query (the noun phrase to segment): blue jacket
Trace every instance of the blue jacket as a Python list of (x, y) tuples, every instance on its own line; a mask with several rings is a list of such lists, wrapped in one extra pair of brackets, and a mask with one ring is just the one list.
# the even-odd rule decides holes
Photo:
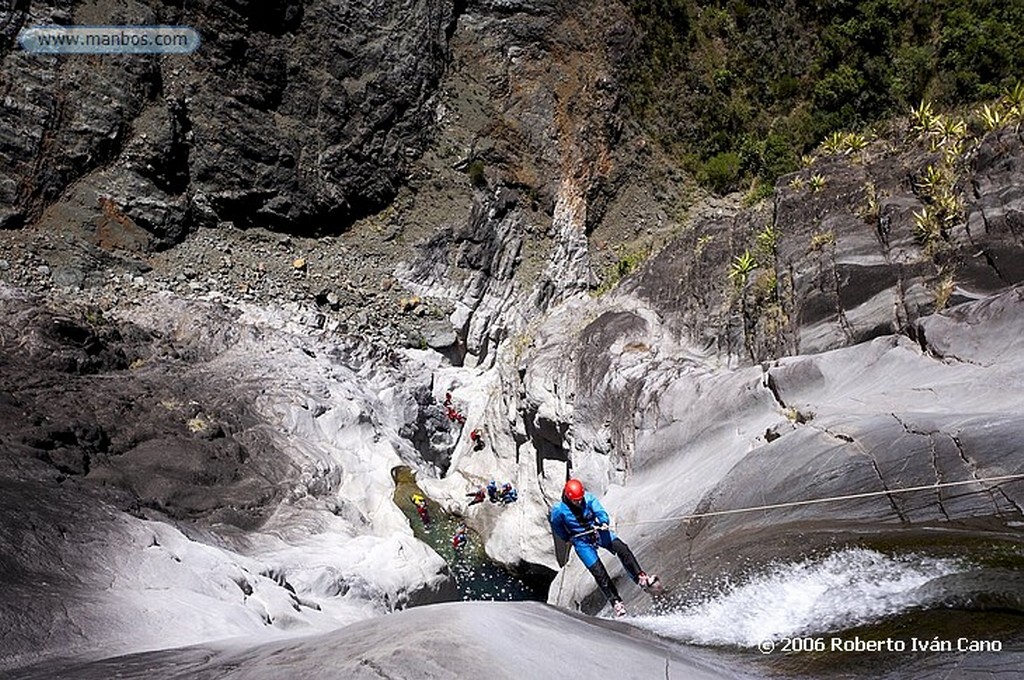
[(553, 531), (560, 539), (572, 543), (577, 553), (588, 568), (597, 560), (596, 546), (608, 547), (616, 536), (608, 530), (585, 533), (596, 525), (607, 525), (610, 521), (609, 515), (595, 496), (587, 492), (584, 496), (584, 501), (578, 510), (574, 511), (564, 500), (551, 509), (549, 520)]

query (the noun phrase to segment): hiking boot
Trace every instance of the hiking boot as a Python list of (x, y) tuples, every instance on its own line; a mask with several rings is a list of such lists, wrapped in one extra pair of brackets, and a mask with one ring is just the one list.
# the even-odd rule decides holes
[(627, 612), (622, 602), (621, 601), (617, 601), (613, 603), (613, 607), (614, 613), (616, 618), (621, 618), (626, 616)]

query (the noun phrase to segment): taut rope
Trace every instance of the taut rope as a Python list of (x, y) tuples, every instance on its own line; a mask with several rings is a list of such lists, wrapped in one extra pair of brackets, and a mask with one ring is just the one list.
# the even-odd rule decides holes
[(727, 510), (712, 511), (648, 520), (640, 520), (629, 522), (618, 522), (617, 525), (634, 525), (656, 523), (670, 521), (684, 521), (703, 518), (794, 507), (823, 503), (835, 502), (904, 493), (933, 490), (975, 484), (1001, 482), (1024, 479), (1024, 473), (1014, 474), (917, 486), (867, 492), (771, 504)]

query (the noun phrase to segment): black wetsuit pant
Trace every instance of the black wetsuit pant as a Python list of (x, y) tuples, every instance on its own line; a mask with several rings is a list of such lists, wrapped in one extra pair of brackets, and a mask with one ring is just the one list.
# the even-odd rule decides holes
[[(642, 571), (637, 560), (627, 544), (616, 537), (607, 548), (617, 556), (632, 579), (636, 581)], [(589, 569), (598, 586), (609, 602), (621, 601), (621, 598), (603, 563), (598, 559)]]

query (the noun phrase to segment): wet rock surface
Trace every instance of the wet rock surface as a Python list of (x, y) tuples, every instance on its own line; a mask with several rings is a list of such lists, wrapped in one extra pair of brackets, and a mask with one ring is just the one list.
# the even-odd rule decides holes
[[(1016, 394), (1021, 301), (1017, 290), (916, 317), (904, 332), (824, 353), (796, 355), (745, 367), (741, 353), (694, 341), (668, 304), (626, 284), (604, 298), (575, 298), (513, 339), (492, 370), (454, 366), (437, 352), (417, 348), (399, 353), (394, 329), (428, 329), (435, 309), (459, 309), (440, 295), (420, 297), (400, 287), (346, 297), (347, 284), (388, 270), (388, 251), (356, 271), (337, 267), (348, 249), (373, 247), (371, 235), (310, 239), (254, 230), (200, 230), (182, 245), (139, 262), (120, 254), (71, 247), (41, 229), (4, 233), (6, 275), (46, 299), (7, 288), (6, 360), (11, 371), (3, 407), (12, 414), (7, 458), (20, 492), (103, 508), (108, 525), (126, 509), (129, 534), (134, 521), (173, 523), (192, 538), (241, 549), (257, 563), (226, 555), (216, 573), (244, 569), (246, 582), (266, 589), (271, 621), (291, 610), (304, 621), (339, 595), (370, 599), (386, 610), (433, 598), (444, 567), (423, 558), (424, 573), (375, 584), (334, 552), (328, 565), (305, 566), (308, 536), (328, 526), (346, 536), (409, 531), (405, 517), (374, 517), (392, 482), (372, 476), (401, 463), (424, 466), (423, 488), (449, 509), (463, 513), (495, 559), (557, 568), (544, 516), (569, 468), (602, 496), (644, 565), (670, 582), (696, 588), (724, 572), (749, 575), (766, 562), (840, 546), (902, 543), (897, 550), (944, 549), (916, 532), (941, 531), (963, 536), (983, 535), (1013, 547), (1023, 501), (1012, 484), (864, 498), (849, 503), (683, 521), (684, 515), (1020, 472)], [(475, 263), (501, 282), (500, 253), (520, 247), (499, 213), (479, 215), (472, 229), (451, 232), (465, 245), (484, 235)], [(591, 613), (603, 607), (587, 572), (571, 561), (552, 587), (552, 602)], [(516, 481), (521, 501), (503, 511), (466, 511), (464, 494), (492, 476)], [(91, 574), (110, 554), (89, 549), (84, 564), (63, 556), (75, 548), (55, 543), (10, 570), (34, 579), (45, 559)], [(455, 390), (468, 423), (443, 442), (434, 437), (447, 426), (436, 405), (447, 388)], [(95, 286), (56, 287), (47, 275), (85, 261)], [(630, 607), (642, 610), (644, 596), (609, 562)], [(488, 434), (485, 449), (476, 451), (460, 433), (482, 425)], [(891, 307), (868, 305), (877, 329), (891, 323)], [(69, 581), (59, 592), (90, 592), (94, 584)], [(369, 487), (347, 476), (351, 469), (372, 475)], [(432, 463), (448, 469), (445, 480), (429, 480)], [(6, 538), (13, 546), (25, 540), (20, 523)], [(238, 631), (261, 618), (244, 609)], [(991, 589), (968, 590), (971, 597), (1002, 597)], [(656, 276), (657, 257), (638, 278)], [(274, 578), (282, 573), (299, 603)], [(61, 521), (66, 533), (78, 535), (81, 527)], [(820, 327), (822, 317), (807, 317), (807, 328)], [(33, 631), (32, 618), (17, 625)]]
[[(622, 625), (578, 618), (538, 603), (502, 604), (505, 616), (492, 618), (493, 604), (461, 603), (445, 605), (437, 611), (460, 644), (452, 645), (450, 639), (437, 636), (433, 626), (435, 613), (427, 609), (411, 610), (390, 618), (373, 620), (347, 629), (344, 635), (334, 633), (298, 641), (279, 642), (260, 649), (228, 645), (172, 651), (85, 664), (51, 667), (46, 677), (90, 679), (117, 675), (131, 679), (154, 673), (161, 677), (179, 673), (195, 676), (234, 674), (240, 677), (270, 678), (283, 667), (309, 678), (349, 677), (354, 678), (377, 678), (384, 674), (394, 677), (462, 677), (470, 675), (465, 669), (478, 667), (482, 658), (503, 660), (492, 672), (493, 677), (511, 680), (526, 675), (551, 679), (565, 673), (552, 670), (552, 662), (570, 663), (563, 658), (566, 641), (572, 641), (574, 668), (596, 676), (609, 672), (608, 650), (614, 650), (616, 669), (623, 664), (643, 675), (661, 675), (666, 668), (699, 679), (721, 677), (722, 667), (712, 659), (694, 657)], [(42, 677), (40, 668), (13, 676), (25, 679)], [(557, 640), (549, 635), (553, 627), (563, 632)], [(420, 651), (414, 656), (406, 652), (410, 645)], [(539, 650), (539, 654), (523, 654), (524, 649)], [(495, 635), (480, 635), (483, 629), (490, 629)]]
[[(761, 366), (725, 371), (708, 367), (708, 358), (644, 354), (640, 363), (625, 345), (636, 342), (640, 325), (622, 325), (620, 313), (599, 317), (602, 333), (619, 334), (598, 390), (608, 410), (615, 404), (632, 417), (633, 437), (617, 434), (609, 444), (578, 434), (600, 431), (611, 416), (582, 407), (587, 401), (577, 396), (568, 405), (570, 432), (565, 442), (586, 442), (572, 447), (573, 471), (599, 487), (611, 483), (606, 501), (619, 521), (619, 529), (648, 568), (666, 580), (701, 591), (711, 578), (755, 573), (769, 562), (848, 546), (885, 544), (888, 550), (932, 550), (984, 560), (990, 549), (966, 547), (984, 536), (1018, 554), (1024, 482), (1018, 478), (986, 482), (986, 478), (1017, 475), (1023, 472), (1016, 410), (1021, 368), (1016, 347), (1022, 315), (1020, 292), (1016, 289), (989, 299), (968, 303), (918, 321), (920, 339), (934, 333), (938, 349), (930, 351), (904, 336), (890, 336), (827, 353), (784, 358)], [(587, 571), (572, 563), (552, 592), (556, 601), (598, 607), (604, 603), (587, 597), (593, 587)], [(903, 493), (898, 490), (950, 483), (956, 486)], [(623, 585), (628, 604), (637, 605), (639, 596)], [(621, 489), (616, 483), (628, 469), (629, 481)], [(655, 346), (656, 329), (646, 335)], [(618, 425), (630, 432), (628, 419)]]

